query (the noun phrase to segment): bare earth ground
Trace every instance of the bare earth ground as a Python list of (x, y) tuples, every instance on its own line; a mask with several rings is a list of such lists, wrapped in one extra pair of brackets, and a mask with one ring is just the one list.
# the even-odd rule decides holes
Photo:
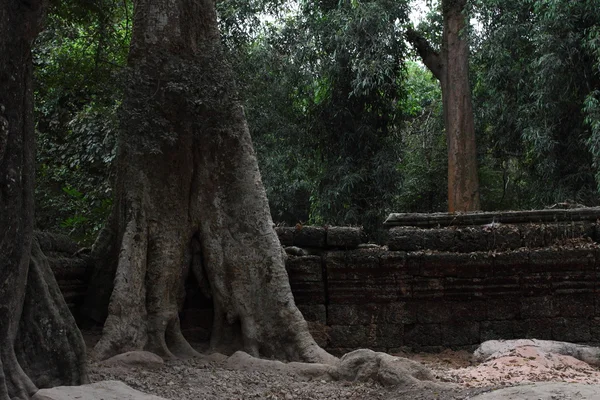
[[(354, 382), (311, 380), (286, 373), (268, 370), (225, 369), (221, 358), (212, 356), (194, 359), (169, 361), (157, 368), (152, 369), (137, 367), (109, 366), (91, 362), (91, 378), (93, 382), (104, 380), (119, 380), (137, 390), (175, 400), (257, 399), (288, 400), (329, 399), (335, 400), (368, 399), (409, 399), (414, 400), (437, 399), (443, 400), (458, 399), (468, 399), (478, 394), (503, 387), (512, 386), (529, 382), (568, 382), (590, 384), (600, 384), (600, 370), (572, 357), (539, 352), (536, 348), (521, 347), (501, 357), (478, 364), (471, 360), (471, 353), (448, 351), (437, 354), (396, 354), (421, 362), (429, 367), (439, 381), (448, 383), (448, 389), (420, 387), (402, 388), (387, 388), (372, 382)], [(560, 393), (555, 397), (543, 397), (555, 399), (584, 399), (596, 397), (572, 397)], [(501, 398), (527, 398), (518, 395)]]

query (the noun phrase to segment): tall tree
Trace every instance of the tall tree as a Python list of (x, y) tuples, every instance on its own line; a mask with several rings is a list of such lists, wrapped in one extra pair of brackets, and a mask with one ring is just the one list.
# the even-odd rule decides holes
[(223, 58), (214, 0), (137, 0), (129, 60), (130, 72), (122, 113), (122, 131), (119, 136), (114, 209), (93, 250), (102, 261), (96, 270), (94, 286), (101, 289), (89, 297), (99, 299), (88, 304), (91, 315), (101, 316), (108, 302), (108, 314), (101, 339), (95, 348), (96, 357), (104, 358), (123, 351), (143, 348), (168, 358), (191, 356), (195, 352), (181, 334), (178, 313), (183, 295), (183, 282), (190, 269), (201, 283), (208, 281), (214, 305), (214, 318), (211, 347), (220, 351), (243, 349), (251, 354), (294, 360), (330, 362), (335, 360), (315, 343), (300, 312), (295, 305), (284, 264), (284, 256), (274, 229), (248, 129), (230, 67)]
[(442, 0), (441, 5), (443, 20), (443, 34), (440, 52), (436, 51), (423, 35), (413, 29), (407, 30), (407, 38), (418, 52), (426, 66), (440, 82), (442, 90), (445, 128), (447, 137), (448, 155), (448, 212), (480, 210), (479, 183), (477, 165), (477, 155), (472, 102), (469, 81), (469, 47), (466, 35), (467, 22), (465, 14), (466, 0)]
[(61, 384), (80, 384), (87, 380), (85, 368), (85, 347), (80, 333), (61, 295), (48, 263), (33, 236), (34, 135), (33, 113), (31, 44), (39, 30), (45, 5), (41, 0), (7, 0), (0, 3), (0, 230), (0, 317), (0, 400), (17, 399), (27, 399), (40, 387)]

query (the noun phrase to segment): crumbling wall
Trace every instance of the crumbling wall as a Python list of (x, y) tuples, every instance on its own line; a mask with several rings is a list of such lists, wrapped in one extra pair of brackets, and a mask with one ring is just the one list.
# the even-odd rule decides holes
[[(409, 350), (437, 351), (447, 347), (466, 348), (490, 339), (534, 338), (578, 342), (599, 342), (600, 332), (600, 268), (599, 225), (600, 211), (533, 211), (533, 224), (523, 214), (508, 214), (509, 222), (499, 222), (495, 213), (485, 218), (478, 214), (478, 224), (445, 214), (400, 216), (415, 226), (403, 226), (397, 221), (390, 225), (388, 242), (383, 245), (367, 244), (359, 227), (277, 227), (277, 233), (288, 255), (286, 264), (294, 297), (318, 342), (333, 353), (342, 353), (361, 347), (390, 352)], [(42, 237), (40, 241), (50, 261), (62, 291), (70, 306), (75, 309), (85, 294), (86, 283), (85, 259), (75, 254), (78, 248), (64, 237)], [(209, 339), (212, 319), (212, 304), (192, 275), (187, 286), (187, 299), (181, 314), (182, 330), (193, 342)]]
[(58, 234), (53, 234), (45, 232), (36, 232), (35, 235), (40, 245), (41, 250), (43, 251), (47, 258), (64, 298), (72, 313), (77, 317), (77, 307), (82, 304), (86, 294), (88, 282), (88, 265), (89, 261), (79, 251), (78, 245), (67, 236)]
[[(462, 348), (473, 346), (490, 339), (536, 338), (581, 342), (597, 342), (600, 331), (600, 311), (596, 278), (600, 261), (597, 220), (600, 216), (599, 209), (543, 210), (527, 212), (484, 213), (461, 215), (437, 214), (397, 215), (390, 227), (387, 246), (366, 246), (356, 242), (336, 242), (336, 246), (329, 246), (328, 236), (333, 228), (278, 228), (280, 239), (290, 255), (287, 265), (295, 298), (306, 319), (318, 323), (320, 344), (339, 354), (360, 346), (384, 351), (419, 350), (436, 351), (447, 347)], [(305, 243), (310, 236), (310, 248), (297, 249)]]

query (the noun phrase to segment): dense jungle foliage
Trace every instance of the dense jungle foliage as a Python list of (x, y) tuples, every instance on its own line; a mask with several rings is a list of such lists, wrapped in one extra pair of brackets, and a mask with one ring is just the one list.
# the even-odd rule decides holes
[[(311, 1), (223, 0), (218, 2), (223, 40), (235, 70), (275, 222), (289, 224), (360, 224), (375, 233), (388, 212), (445, 211), (447, 162), (440, 85), (420, 62), (405, 38), (411, 10), (422, 2), (397, 0), (327, 0)], [(535, 208), (567, 200), (590, 206), (600, 204), (600, 0), (473, 0), (469, 5), (471, 57), (471, 81), (477, 133), (482, 207), (487, 210)], [(111, 179), (122, 90), (127, 83), (126, 65), (133, 10), (128, 0), (55, 1), (35, 49), (38, 156), (36, 207), (38, 228), (63, 231), (85, 244), (93, 241), (111, 206)], [(433, 43), (440, 43), (441, 29), (439, 3), (428, 1), (429, 12), (418, 27)]]

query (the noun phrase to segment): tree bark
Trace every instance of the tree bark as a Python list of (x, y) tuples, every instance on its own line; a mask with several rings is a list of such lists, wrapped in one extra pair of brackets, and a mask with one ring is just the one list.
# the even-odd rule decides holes
[(464, 32), (467, 26), (464, 11), (466, 4), (466, 0), (442, 0), (442, 7), (444, 27), (441, 54), (434, 51), (430, 44), (417, 32), (411, 29), (407, 33), (407, 38), (418, 52), (426, 66), (440, 82), (442, 90), (445, 129), (447, 137), (448, 157), (448, 212), (456, 212), (475, 211), (480, 209), (480, 205), (476, 142), (470, 85), (469, 80), (469, 66), (468, 62), (469, 50), (468, 42)]
[[(98, 265), (87, 305), (90, 314), (102, 319), (107, 301), (108, 309), (102, 337), (95, 349), (95, 357), (106, 358), (126, 350), (145, 349), (167, 358), (190, 356), (196, 354), (180, 332), (178, 312), (184, 298), (183, 283), (188, 273), (194, 273), (199, 282), (208, 280), (215, 310), (211, 346), (220, 353), (242, 349), (252, 354), (292, 360), (331, 362), (335, 359), (315, 343), (300, 312), (295, 305), (284, 264), (284, 256), (272, 223), (265, 193), (241, 103), (238, 98), (230, 66), (225, 62), (221, 49), (214, 0), (137, 0), (129, 63), (131, 76), (125, 95), (117, 162), (116, 198), (112, 215), (94, 250), (95, 257), (104, 259)], [(106, 285), (114, 285), (108, 301)], [(97, 295), (104, 293), (104, 301)]]
[(5, 0), (0, 5), (0, 369), (0, 400), (17, 399), (28, 399), (39, 387), (63, 384), (79, 384), (87, 381), (83, 340), (63, 299), (47, 262), (33, 238), (34, 133), (33, 110), (31, 44), (38, 31), (44, 11), (44, 1)]

